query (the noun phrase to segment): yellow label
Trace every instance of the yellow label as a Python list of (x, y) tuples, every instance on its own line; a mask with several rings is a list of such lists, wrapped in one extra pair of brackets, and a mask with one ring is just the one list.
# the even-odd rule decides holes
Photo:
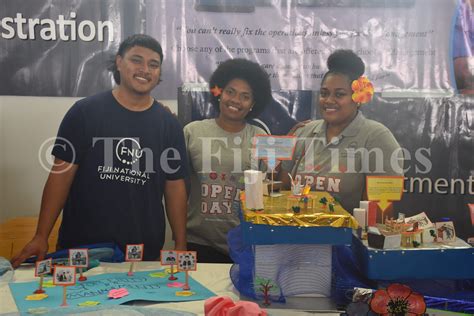
[(47, 280), (46, 279), (43, 283), (43, 288), (52, 288), (56, 286), (56, 285), (53, 284), (53, 280), (51, 279)]
[(100, 302), (96, 301), (84, 301), (86, 302), (79, 303), (76, 305), (83, 307), (95, 306), (100, 304)]
[(404, 176), (367, 176), (367, 196), (369, 201), (376, 201), (382, 211), (386, 210), (390, 206), (392, 201), (398, 201), (402, 198)]
[(174, 295), (184, 297), (191, 296), (195, 294), (195, 292), (189, 291), (179, 291), (174, 293), (176, 294)]
[(31, 295), (27, 295), (25, 299), (29, 301), (37, 301), (42, 300), (48, 297), (48, 295), (46, 294), (33, 294)]
[(168, 273), (164, 271), (162, 272), (158, 272), (150, 273), (149, 276), (153, 278), (164, 278), (168, 277), (169, 273)]

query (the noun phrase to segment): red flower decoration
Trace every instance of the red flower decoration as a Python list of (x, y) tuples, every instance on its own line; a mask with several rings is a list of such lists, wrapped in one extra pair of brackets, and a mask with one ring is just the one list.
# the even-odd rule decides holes
[(374, 92), (374, 88), (372, 84), (368, 78), (366, 77), (361, 76), (356, 80), (353, 81), (351, 87), (353, 92), (352, 96), (352, 100), (358, 104), (362, 104), (370, 102), (373, 96)]
[(395, 315), (410, 315), (415, 316), (424, 314), (426, 310), (426, 304), (422, 295), (414, 292), (407, 286), (400, 284), (392, 284), (385, 290), (377, 290), (373, 295), (370, 302), (370, 307), (372, 311), (382, 316)]
[(216, 85), (211, 89), (210, 90), (214, 97), (217, 97), (221, 95), (222, 93), (222, 88), (220, 88)]

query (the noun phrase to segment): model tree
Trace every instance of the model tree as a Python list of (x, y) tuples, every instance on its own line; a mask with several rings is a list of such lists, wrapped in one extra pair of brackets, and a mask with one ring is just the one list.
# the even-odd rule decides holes
[(269, 299), (271, 293), (276, 291), (280, 288), (276, 285), (277, 284), (270, 279), (259, 277), (257, 276), (255, 279), (255, 285), (256, 291), (261, 292), (263, 295), (264, 300), (263, 304), (264, 306), (268, 306), (271, 304)]

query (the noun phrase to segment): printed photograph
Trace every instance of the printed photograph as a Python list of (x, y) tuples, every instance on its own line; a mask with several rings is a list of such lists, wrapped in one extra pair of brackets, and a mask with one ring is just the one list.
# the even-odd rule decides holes
[(143, 251), (144, 245), (142, 244), (130, 244), (126, 245), (126, 261), (142, 261), (143, 257)]
[(70, 249), (69, 252), (69, 261), (71, 266), (80, 267), (87, 267), (88, 265), (88, 249)]
[(447, 221), (449, 222), (439, 222), (435, 223), (436, 230), (437, 234), (437, 241), (440, 242), (451, 242), (456, 240), (456, 235), (454, 225), (452, 221)]
[(421, 229), (425, 229), (429, 228), (433, 226), (433, 224), (430, 220), (425, 212), (421, 212), (423, 213), (420, 213), (411, 217), (406, 217), (405, 219), (405, 223), (410, 224), (418, 223), (418, 227)]
[(53, 279), (53, 284), (56, 285), (74, 285), (76, 282), (76, 267), (72, 266), (55, 266), (54, 270)]
[(52, 269), (52, 259), (50, 258), (45, 260), (39, 261), (36, 262), (35, 276), (39, 276), (51, 273)]
[(178, 254), (178, 270), (181, 271), (195, 271), (197, 268), (197, 253), (194, 251), (179, 251)]
[(177, 263), (177, 259), (178, 255), (177, 251), (169, 250), (162, 250), (161, 253), (161, 265), (176, 265)]

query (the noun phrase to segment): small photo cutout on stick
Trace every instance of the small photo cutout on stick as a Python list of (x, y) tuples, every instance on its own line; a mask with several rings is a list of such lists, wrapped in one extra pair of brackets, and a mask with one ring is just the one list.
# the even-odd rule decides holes
[(144, 244), (127, 244), (126, 247), (126, 253), (125, 260), (134, 262), (135, 261), (143, 261)]
[(178, 251), (178, 270), (181, 271), (196, 271), (197, 267), (197, 255), (196, 251)]
[(169, 265), (171, 266), (170, 271), (170, 275), (168, 279), (169, 280), (174, 281), (172, 280), (177, 280), (177, 277), (173, 274), (176, 272), (175, 268), (178, 264), (178, 251), (172, 250), (161, 250), (160, 255), (161, 253), (160, 257), (161, 265), (165, 266)]
[(37, 277), (45, 275), (51, 273), (52, 269), (52, 260), (50, 257), (49, 259), (38, 261), (36, 263), (35, 273), (35, 277)]
[(161, 250), (161, 265), (177, 265), (177, 262), (178, 252), (173, 250)]
[(76, 282), (76, 267), (72, 266), (56, 266), (54, 267), (53, 280), (53, 284), (56, 285), (66, 286), (67, 285), (74, 285)]
[(87, 267), (88, 265), (88, 249), (69, 249), (69, 261), (71, 266), (80, 267)]

